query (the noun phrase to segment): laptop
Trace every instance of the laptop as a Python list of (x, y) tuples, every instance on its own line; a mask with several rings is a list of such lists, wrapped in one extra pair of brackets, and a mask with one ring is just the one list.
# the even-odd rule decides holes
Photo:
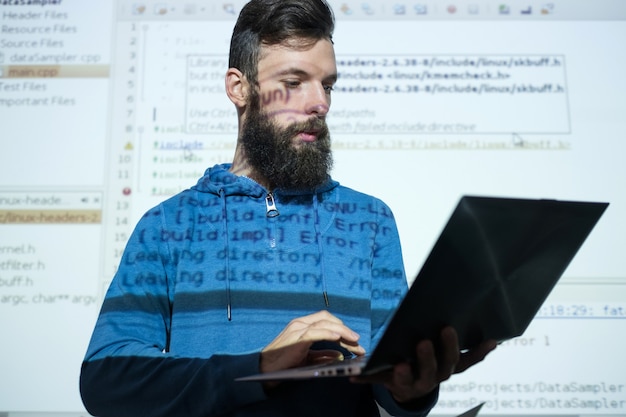
[(448, 324), (457, 330), (461, 350), (470, 349), (486, 340), (493, 339), (500, 342), (522, 335), (561, 276), (608, 206), (608, 203), (471, 196), (462, 196), (408, 291), (387, 324), (384, 334), (371, 354), (328, 364), (308, 366), (237, 378), (241, 381), (297, 379), (370, 375), (392, 368), (395, 363), (413, 362), (416, 343), (424, 339), (437, 340), (441, 329)]

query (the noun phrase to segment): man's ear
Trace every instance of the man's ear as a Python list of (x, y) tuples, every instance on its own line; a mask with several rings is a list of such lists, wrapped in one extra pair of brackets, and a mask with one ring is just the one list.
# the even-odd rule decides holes
[(235, 68), (229, 68), (226, 74), (225, 83), (226, 92), (229, 98), (235, 105), (239, 109), (245, 107), (250, 86), (249, 83), (241, 71)]

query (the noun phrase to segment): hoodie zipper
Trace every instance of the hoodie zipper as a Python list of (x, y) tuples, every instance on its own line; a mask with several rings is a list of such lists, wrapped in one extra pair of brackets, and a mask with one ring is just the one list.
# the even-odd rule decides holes
[(265, 201), (266, 205), (266, 216), (270, 218), (271, 218), (275, 217), (279, 215), (279, 212), (276, 206), (276, 204), (272, 193), (270, 191), (266, 197)]

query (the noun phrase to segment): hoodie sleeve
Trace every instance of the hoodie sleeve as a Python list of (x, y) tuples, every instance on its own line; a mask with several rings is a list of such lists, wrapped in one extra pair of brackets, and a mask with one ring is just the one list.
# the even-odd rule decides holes
[(393, 398), (390, 392), (384, 387), (380, 385), (373, 386), (374, 395), (378, 404), (392, 416), (401, 417), (424, 417), (428, 415), (431, 410), (437, 403), (439, 390), (437, 389), (425, 396), (417, 400), (408, 406), (397, 403)]
[[(383, 201), (377, 201), (377, 217), (378, 231), (375, 238), (372, 263), (372, 292), (395, 294), (395, 297), (377, 297), (372, 294), (372, 333), (373, 337), (372, 346), (376, 345), (380, 339), (391, 314), (395, 309), (408, 289), (401, 249), (399, 235), (393, 214), (390, 208)], [(435, 389), (432, 393), (416, 401), (409, 407), (404, 407), (396, 402), (386, 388), (380, 385), (374, 385), (373, 390), (377, 403), (393, 416), (416, 417), (426, 416), (437, 402), (439, 389)]]
[(221, 415), (266, 398), (260, 383), (239, 383), (236, 387), (228, 382), (243, 374), (258, 372), (258, 354), (233, 356), (216, 355), (208, 359), (194, 358), (177, 358), (165, 355), (157, 356), (107, 356), (101, 359), (85, 360), (82, 365), (80, 383), (81, 395), (86, 408), (91, 414), (103, 417), (135, 417), (144, 414), (149, 407), (151, 417)]
[(113, 416), (118, 417), (143, 415), (149, 403), (152, 417), (182, 415), (191, 416), (220, 415), (264, 399), (265, 395), (261, 383), (232, 383), (235, 377), (259, 372), (259, 352), (236, 355), (214, 355), (208, 358), (178, 357), (168, 352), (173, 296), (173, 269), (167, 246), (158, 239), (152, 239), (162, 228), (162, 210), (158, 207), (145, 214), (133, 232), (106, 296), (81, 368), (80, 391), (85, 406), (90, 413), (102, 417)]

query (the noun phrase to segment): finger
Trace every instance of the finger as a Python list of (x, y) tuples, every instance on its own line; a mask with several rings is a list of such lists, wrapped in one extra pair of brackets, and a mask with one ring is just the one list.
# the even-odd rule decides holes
[(438, 368), (438, 379), (441, 381), (448, 379), (452, 373), (454, 373), (460, 359), (460, 351), (457, 332), (454, 328), (448, 326), (441, 330), (441, 347), (439, 355)]
[(320, 341), (326, 341), (337, 342), (340, 346), (353, 353), (359, 356), (365, 354), (365, 350), (358, 342), (358, 335), (356, 335), (356, 340), (347, 340), (346, 337), (354, 338), (352, 330), (348, 335), (341, 333), (341, 329), (329, 329), (325, 327), (320, 328), (313, 326), (305, 329), (290, 343), (299, 343), (306, 342), (310, 344)]
[(299, 321), (307, 324), (311, 324), (315, 322), (322, 321), (322, 320), (336, 323), (343, 324), (342, 320), (337, 317), (326, 310), (322, 310), (315, 313), (297, 318), (293, 321)]
[(481, 362), (486, 356), (488, 354), (496, 348), (497, 344), (496, 340), (489, 340), (482, 343), (478, 346), (462, 354), (458, 363), (455, 370), (455, 373), (460, 373), (479, 362)]
[(436, 379), (437, 372), (438, 368), (437, 364), (437, 360), (434, 347), (432, 341), (428, 340), (424, 340), (419, 342), (416, 349), (416, 363), (418, 375), (415, 376), (420, 380), (432, 381)]
[[(325, 329), (337, 333), (340, 339), (349, 343), (354, 343), (358, 341), (360, 337), (358, 333), (355, 332), (345, 325), (340, 319), (324, 310), (316, 313), (298, 318), (291, 321), (284, 330), (285, 333), (295, 332), (296, 334), (300, 331), (305, 331), (310, 328), (315, 329)], [(331, 339), (335, 341), (339, 339)]]
[(330, 341), (339, 343), (341, 346), (356, 354), (365, 354), (364, 349), (359, 345), (358, 341), (360, 337), (358, 334), (347, 327), (334, 321), (330, 321), (322, 320), (309, 323), (296, 319), (290, 323), (272, 343), (266, 348), (275, 349), (284, 346), (294, 344), (300, 344), (308, 350), (309, 345), (318, 341)]
[(337, 334), (341, 340), (348, 342), (355, 343), (360, 339), (360, 335), (352, 330), (348, 327), (342, 324), (327, 321), (323, 320), (320, 320), (309, 325), (307, 329), (315, 330), (319, 329), (322, 330), (326, 330)]
[(307, 341), (311, 342), (324, 341), (331, 341), (339, 343), (343, 347), (355, 354), (360, 355), (364, 354), (366, 350), (358, 343), (361, 336), (342, 323), (334, 320), (330, 321), (323, 319), (303, 326), (302, 323), (295, 325), (287, 331), (286, 337), (290, 339), (294, 342)]
[(341, 361), (344, 359), (344, 355), (340, 351), (329, 349), (323, 350), (310, 350), (307, 356), (307, 364), (322, 364), (337, 361)]

